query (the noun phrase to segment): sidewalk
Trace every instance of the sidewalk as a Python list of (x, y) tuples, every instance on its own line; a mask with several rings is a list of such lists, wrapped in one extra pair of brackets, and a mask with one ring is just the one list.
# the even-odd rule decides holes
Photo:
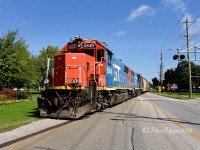
[(66, 124), (68, 121), (69, 120), (64, 120), (48, 119), (43, 119), (41, 120), (35, 121), (27, 125), (23, 126), (20, 127), (10, 131), (2, 133), (0, 133), (0, 146), (1, 148), (1, 144), (11, 141), (28, 136), (29, 135), (39, 132), (43, 130), (47, 130), (57, 126)]
[(195, 103), (200, 105), (200, 98), (196, 98), (196, 99), (189, 100), (189, 102)]

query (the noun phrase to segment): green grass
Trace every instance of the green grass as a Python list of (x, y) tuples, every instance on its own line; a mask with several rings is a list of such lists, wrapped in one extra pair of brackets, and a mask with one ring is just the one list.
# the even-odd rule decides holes
[(192, 98), (189, 98), (189, 93), (187, 92), (165, 92), (161, 93), (157, 92), (151, 92), (151, 93), (164, 96), (170, 97), (178, 99), (187, 100), (198, 98), (200, 98), (200, 93), (192, 93)]
[(23, 125), (27, 124), (33, 121), (41, 119), (39, 117), (39, 115), (37, 109), (37, 102), (36, 97), (40, 96), (38, 94), (34, 94), (34, 96), (33, 100), (31, 100), (23, 102), (18, 103), (14, 103), (10, 105), (8, 105), (0, 106), (0, 133), (3, 132), (11, 130)]

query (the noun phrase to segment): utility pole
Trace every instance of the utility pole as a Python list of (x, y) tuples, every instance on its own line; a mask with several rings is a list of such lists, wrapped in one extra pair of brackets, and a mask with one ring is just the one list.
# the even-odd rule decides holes
[[(199, 48), (196, 46), (194, 46), (194, 51), (190, 51), (190, 37), (188, 24), (190, 23), (194, 23), (197, 21), (193, 22), (189, 22), (188, 19), (187, 17), (185, 22), (181, 22), (186, 24), (186, 34), (185, 36), (187, 40), (187, 50), (186, 52), (182, 51), (179, 51), (179, 49), (177, 49), (178, 51), (178, 55), (174, 55), (173, 58), (175, 60), (179, 58), (180, 62), (181, 61), (186, 58), (185, 57), (184, 55), (180, 55), (180, 53), (187, 53), (187, 58), (186, 60), (188, 61), (188, 65), (189, 81), (189, 96), (191, 99), (192, 95), (192, 83), (191, 78), (194, 77), (200, 77), (198, 76), (191, 76), (191, 63), (189, 62), (193, 61), (197, 61), (196, 55), (198, 54), (196, 53), (200, 53), (200, 51), (196, 51), (195, 47), (196, 48)], [(190, 53), (194, 53), (195, 57), (192, 61), (192, 59), (190, 59)]]
[(161, 87), (161, 91), (163, 91), (163, 52), (161, 50), (160, 57), (160, 62), (161, 60), (160, 69), (160, 77)]
[(188, 24), (189, 22), (188, 21), (188, 17), (185, 22), (181, 22), (186, 24), (186, 35), (185, 36), (187, 40), (187, 55), (188, 65), (189, 79), (189, 96), (191, 99), (192, 95), (192, 87), (191, 74), (191, 70), (190, 55), (190, 42), (189, 44), (190, 37)]
[(188, 54), (187, 52), (188, 62), (189, 76), (189, 96), (191, 99), (192, 95), (192, 88), (191, 73), (191, 69), (190, 56), (190, 52), (189, 39), (190, 35), (189, 34), (188, 22), (188, 18), (187, 17), (185, 24), (186, 22), (186, 31), (187, 35), (186, 33), (187, 43), (187, 50)]

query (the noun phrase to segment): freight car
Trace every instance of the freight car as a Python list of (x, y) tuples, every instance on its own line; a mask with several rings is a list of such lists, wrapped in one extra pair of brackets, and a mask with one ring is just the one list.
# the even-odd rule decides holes
[(40, 114), (40, 116), (44, 117), (63, 118), (78, 118), (89, 112), (104, 109), (124, 101), (140, 94), (148, 90), (148, 82), (139, 74), (133, 71), (123, 63), (120, 59), (116, 58), (112, 51), (108, 49), (106, 43), (95, 40), (85, 40), (79, 36), (69, 42), (61, 49), (59, 54), (54, 57), (54, 67), (53, 72), (49, 79), (46, 79), (45, 82), (47, 86), (43, 92), (41, 98), (38, 98), (38, 107)]

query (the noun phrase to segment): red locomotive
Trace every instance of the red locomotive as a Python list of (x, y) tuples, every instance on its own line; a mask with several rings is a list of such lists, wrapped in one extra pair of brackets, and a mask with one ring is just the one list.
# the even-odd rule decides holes
[(60, 53), (54, 57), (54, 70), (47, 84), (47, 88), (42, 93), (42, 97), (38, 99), (38, 108), (41, 116), (45, 117), (62, 118), (78, 118), (89, 112), (94, 111), (108, 107), (118, 103), (122, 102), (127, 99), (142, 93), (148, 90), (148, 83), (141, 75), (134, 72), (129, 68), (120, 60), (115, 57), (112, 51), (111, 51), (106, 47), (106, 43), (102, 43), (96, 40), (84, 40), (80, 36), (75, 38), (75, 40), (69, 42), (61, 49)]

